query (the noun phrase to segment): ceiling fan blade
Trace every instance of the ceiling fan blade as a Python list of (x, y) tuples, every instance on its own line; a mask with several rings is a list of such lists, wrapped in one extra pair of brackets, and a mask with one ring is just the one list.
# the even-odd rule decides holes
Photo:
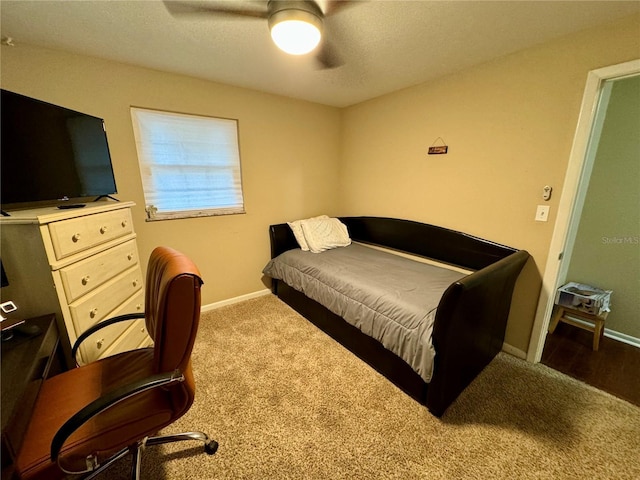
[(334, 46), (329, 42), (327, 40), (323, 40), (315, 57), (317, 62), (320, 69), (333, 69), (342, 66), (344, 62)]
[[(234, 2), (211, 2), (191, 1), (163, 0), (164, 5), (172, 15), (177, 16), (197, 15), (204, 14), (238, 16), (268, 19), (269, 13), (266, 8), (261, 8), (252, 9), (238, 8)], [(266, 7), (266, 2), (259, 3)]]

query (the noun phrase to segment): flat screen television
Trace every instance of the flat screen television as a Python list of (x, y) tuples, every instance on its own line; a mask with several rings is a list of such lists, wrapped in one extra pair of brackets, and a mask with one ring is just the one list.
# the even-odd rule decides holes
[(117, 192), (103, 119), (1, 89), (0, 104), (1, 119), (0, 202), (4, 211), (10, 205), (51, 203), (60, 205), (72, 199), (107, 196)]

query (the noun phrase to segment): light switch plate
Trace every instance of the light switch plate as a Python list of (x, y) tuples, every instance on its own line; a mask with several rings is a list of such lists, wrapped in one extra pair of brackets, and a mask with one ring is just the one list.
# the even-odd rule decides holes
[(546, 222), (548, 219), (549, 211), (550, 207), (547, 205), (538, 205), (537, 208), (535, 219), (537, 221)]

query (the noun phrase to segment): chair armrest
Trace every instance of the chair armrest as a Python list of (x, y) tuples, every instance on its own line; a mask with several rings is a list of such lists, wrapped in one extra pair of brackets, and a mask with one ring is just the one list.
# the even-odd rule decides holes
[[(124, 400), (143, 392), (154, 388), (166, 386), (173, 383), (182, 382), (186, 379), (181, 371), (177, 371), (153, 375), (132, 383), (123, 386), (112, 391), (90, 403), (80, 410), (62, 425), (53, 438), (51, 445), (51, 458), (53, 462), (58, 462), (60, 451), (68, 438), (85, 423), (95, 416), (99, 414)], [(66, 474), (77, 474), (91, 472), (91, 468), (81, 472), (72, 472), (65, 470), (59, 463), (58, 465)]]
[(78, 364), (76, 357), (77, 352), (82, 342), (90, 336), (101, 329), (119, 322), (133, 320), (141, 318), (144, 318), (144, 313), (138, 313), (126, 314), (114, 317), (100, 322), (92, 326), (83, 332), (76, 340), (73, 345), (71, 355), (74, 360)]

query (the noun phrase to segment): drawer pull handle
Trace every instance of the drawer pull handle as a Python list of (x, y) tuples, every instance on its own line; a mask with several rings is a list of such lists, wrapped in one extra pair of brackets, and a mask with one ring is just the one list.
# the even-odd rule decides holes
[(78, 242), (80, 240), (81, 234), (79, 233), (77, 233), (72, 236), (72, 241), (74, 242)]
[(87, 276), (83, 277), (81, 281), (83, 285), (87, 285), (89, 283), (90, 277), (89, 275), (85, 275)]
[(127, 255), (127, 259), (130, 260), (134, 259), (133, 258), (133, 254), (131, 253), (130, 253)]
[(127, 224), (128, 224), (127, 220), (123, 220), (121, 223), (122, 228), (126, 228)]
[(142, 304), (137, 304), (136, 307), (137, 310), (142, 310)]
[(98, 349), (101, 349), (104, 343), (104, 338), (102, 338), (96, 341), (96, 345)]
[(107, 226), (102, 226), (100, 229), (100, 233), (103, 234), (105, 234), (107, 230)]
[(132, 284), (134, 288), (135, 287), (138, 285), (138, 280), (136, 279), (137, 280), (133, 280)]
[(91, 318), (95, 318), (98, 312), (98, 309), (96, 308), (94, 308), (90, 310), (89, 314)]

